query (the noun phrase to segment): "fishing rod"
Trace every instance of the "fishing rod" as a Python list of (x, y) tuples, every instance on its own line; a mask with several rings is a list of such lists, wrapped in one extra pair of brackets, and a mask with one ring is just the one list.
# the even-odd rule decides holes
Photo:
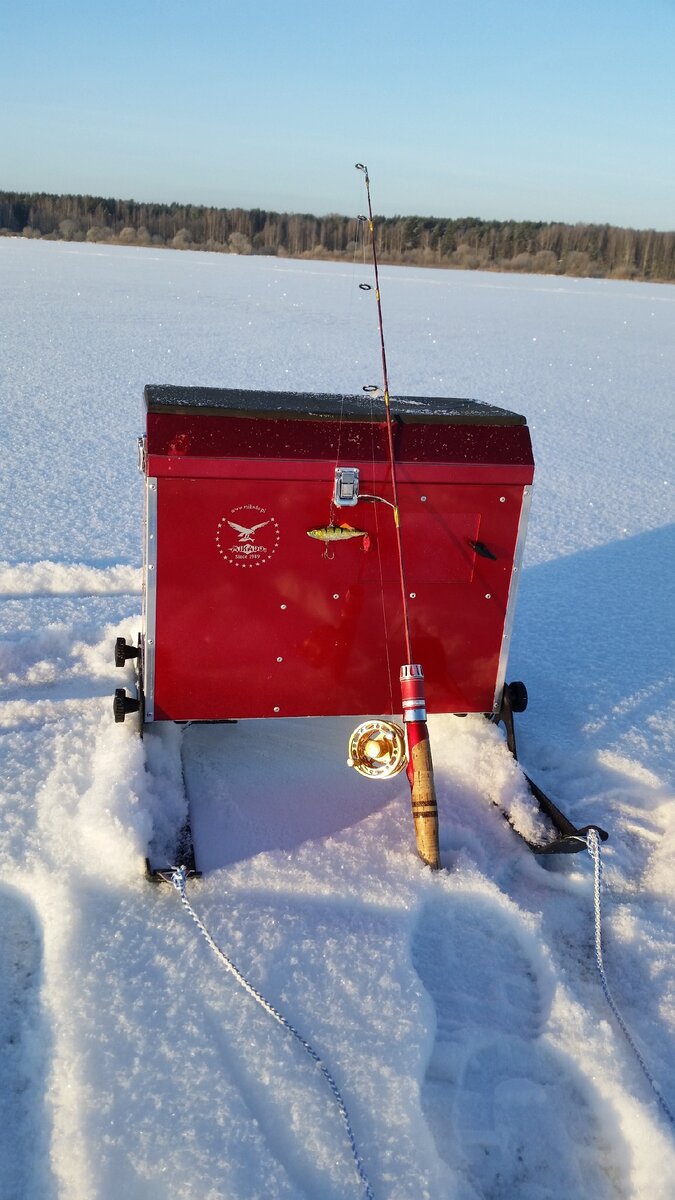
[[(407, 662), (401, 666), (400, 677), (403, 717), (408, 753), (407, 774), (411, 789), (412, 812), (418, 852), (423, 860), (434, 870), (440, 867), (438, 817), (430, 743), (428, 731), (423, 667), (414, 662), (406, 582), (392, 420), (376, 241), (368, 169), (363, 163), (356, 163), (355, 168), (363, 173), (367, 197), (368, 217), (375, 285), (375, 294), (383, 377), (382, 395), (385, 409), (388, 453), (390, 471), (403, 621)], [(363, 391), (372, 392), (381, 390), (368, 386)]]

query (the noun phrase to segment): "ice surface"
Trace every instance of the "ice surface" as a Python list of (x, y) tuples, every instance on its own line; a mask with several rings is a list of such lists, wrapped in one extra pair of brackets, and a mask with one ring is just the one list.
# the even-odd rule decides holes
[[(3, 1068), (0, 1191), (1, 1200), (151, 1200), (171, 1194), (208, 1200), (338, 1200), (362, 1194), (333, 1098), (308, 1058), (225, 974), (169, 889), (152, 889), (141, 877), (146, 845), (167, 846), (184, 813), (182, 773), (194, 797), (195, 830), (206, 872), (190, 896), (214, 935), (250, 979), (314, 1045), (341, 1086), (376, 1200), (671, 1200), (675, 1175), (674, 1139), (604, 1002), (592, 960), (591, 863), (585, 854), (542, 865), (519, 843), (491, 800), (528, 821), (527, 794), (497, 730), (478, 718), (432, 720), (445, 871), (434, 876), (414, 857), (406, 780), (371, 783), (346, 770), (345, 722), (314, 722), (309, 747), (302, 722), (277, 722), (262, 741), (251, 726), (158, 730), (143, 741), (111, 720), (110, 695), (123, 676), (111, 666), (113, 639), (138, 635), (141, 495), (134, 440), (142, 430), (145, 383), (354, 393), (381, 380), (373, 295), (359, 290), (364, 266), (54, 243), (0, 238), (0, 404), (2, 410), (0, 696), (3, 928), (0, 938), (0, 1052)], [(508, 677), (526, 679), (532, 702), (519, 723), (519, 748), (527, 767), (579, 825), (595, 819), (612, 833), (605, 853), (605, 959), (613, 992), (671, 1107), (675, 1102), (675, 806), (673, 401), (675, 287), (619, 282), (382, 268), (381, 286), (392, 393), (474, 398), (528, 415), (538, 474)]]

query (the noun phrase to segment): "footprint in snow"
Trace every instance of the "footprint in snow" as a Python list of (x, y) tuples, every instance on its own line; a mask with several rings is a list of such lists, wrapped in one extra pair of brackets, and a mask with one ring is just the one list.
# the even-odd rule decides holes
[(469, 1195), (485, 1200), (565, 1200), (571, 1197), (593, 1196), (594, 1200), (617, 1200), (624, 1195), (611, 1164), (612, 1153), (571, 1063), (539, 1040), (547, 1014), (538, 974), (517, 936), (517, 919), (483, 896), (458, 897), (428, 904), (422, 914), (412, 946), (414, 965), (436, 1009), (436, 1035), (422, 1089), (424, 1112), (439, 1153), (469, 1186)]
[(40, 1011), (39, 984), (42, 956), (42, 946), (35, 915), (20, 893), (4, 888), (0, 897), (2, 916), (2, 936), (0, 940), (0, 1078), (4, 1081), (0, 1093), (0, 1197), (4, 1200), (48, 1200), (56, 1194), (49, 1164), (49, 1123), (44, 1108), (45, 1073), (49, 1035)]

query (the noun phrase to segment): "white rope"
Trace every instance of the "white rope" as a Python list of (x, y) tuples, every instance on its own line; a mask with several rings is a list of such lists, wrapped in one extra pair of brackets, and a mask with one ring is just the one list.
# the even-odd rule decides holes
[(319, 1069), (329, 1086), (339, 1109), (344, 1125), (357, 1172), (362, 1183), (368, 1200), (374, 1200), (374, 1195), (369, 1182), (358, 1150), (349, 1115), (340, 1091), (333, 1077), (311, 1045), (276, 1008), (259, 993), (217, 944), (187, 898), (186, 893), (187, 872), (185, 867), (178, 867), (171, 875), (171, 882), (180, 895), (181, 902), (212, 950), (245, 991), (276, 1021), (297, 1040)]
[(663, 1111), (671, 1123), (675, 1124), (675, 1116), (662, 1094), (631, 1034), (617, 1006), (609, 987), (604, 966), (601, 935), (601, 897), (602, 867), (599, 836), (596, 830), (591, 828), (586, 835), (587, 847), (594, 864), (595, 952), (596, 963), (606, 1000), (626, 1040), (633, 1052)]

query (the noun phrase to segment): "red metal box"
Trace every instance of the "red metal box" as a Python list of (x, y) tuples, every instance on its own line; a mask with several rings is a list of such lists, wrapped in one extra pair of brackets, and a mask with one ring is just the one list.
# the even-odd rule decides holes
[[(142, 666), (146, 720), (213, 720), (274, 717), (400, 713), (399, 667), (406, 659), (385, 419), (382, 398), (151, 386), (146, 388), (147, 426), (143, 457), (146, 501)], [(415, 657), (424, 667), (429, 712), (496, 712), (501, 699), (533, 468), (530, 436), (523, 416), (467, 400), (404, 397), (391, 400), (405, 576)], [(353, 507), (334, 507), (335, 467), (358, 471), (358, 502)], [(326, 544), (309, 531), (345, 523), (364, 534)]]

